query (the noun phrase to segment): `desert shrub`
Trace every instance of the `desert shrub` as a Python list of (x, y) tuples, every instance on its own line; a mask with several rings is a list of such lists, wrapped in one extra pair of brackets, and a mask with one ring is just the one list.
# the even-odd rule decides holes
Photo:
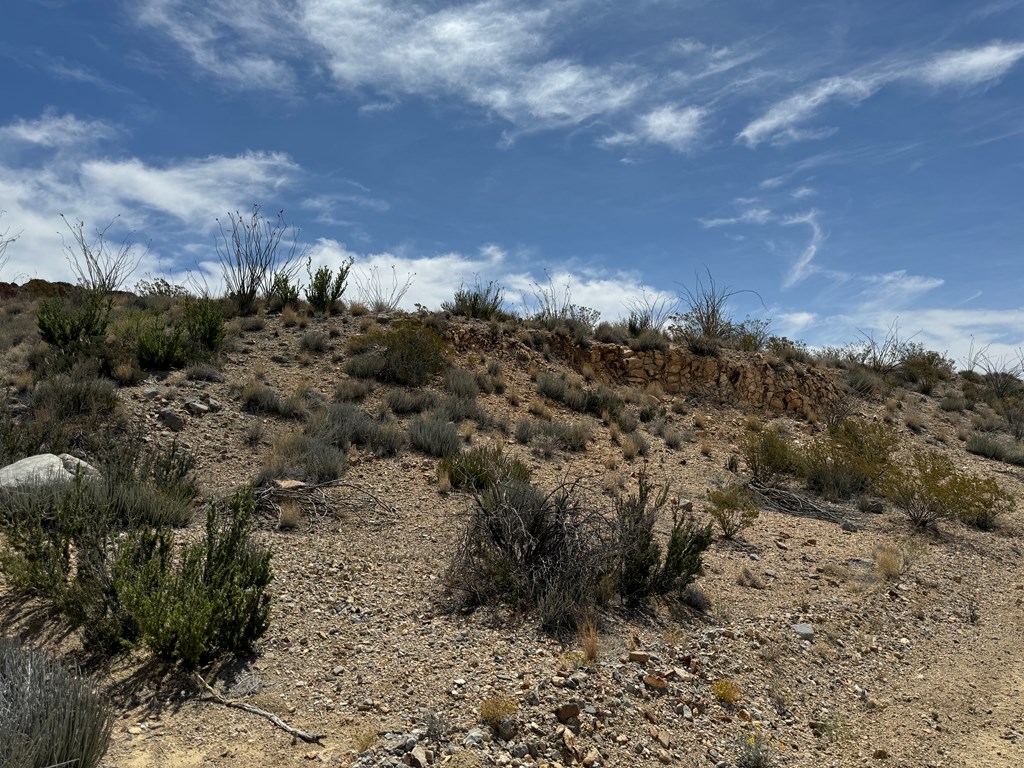
[(843, 499), (870, 491), (892, 467), (890, 457), (897, 444), (896, 434), (890, 426), (847, 418), (831, 426), (802, 453), (800, 469), (808, 488), (830, 499)]
[(765, 343), (766, 350), (776, 355), (786, 362), (798, 362), (808, 365), (816, 364), (816, 358), (810, 353), (805, 342), (791, 340), (786, 337), (769, 336)]
[(564, 399), (568, 384), (564, 377), (542, 371), (537, 373), (536, 382), (536, 387), (538, 394), (559, 402)]
[(640, 420), (636, 414), (628, 410), (622, 410), (613, 416), (614, 423), (625, 433), (633, 433), (639, 426)]
[(546, 628), (555, 631), (571, 630), (582, 610), (595, 604), (600, 577), (608, 565), (604, 517), (585, 503), (578, 485), (561, 485), (548, 494), (531, 484), (504, 479), (476, 495), (460, 535), (445, 579), (446, 587), (470, 606), (505, 603), (519, 609), (535, 611)]
[[(394, 312), (398, 309), (402, 300), (412, 285), (412, 279), (415, 273), (408, 273), (404, 282), (398, 280), (396, 267), (392, 265), (392, 279), (389, 286), (381, 276), (380, 269), (375, 265), (363, 271), (355, 273), (354, 277), (356, 284), (361, 306), (367, 307), (378, 313)], [(355, 315), (355, 305), (351, 310)]]
[(501, 370), (500, 365), (493, 361), (486, 372), (481, 372), (476, 375), (476, 381), (478, 386), (481, 391), (487, 394), (503, 394), (507, 387), (507, 381)]
[(455, 397), (465, 399), (471, 399), (476, 398), (479, 393), (479, 386), (475, 377), (472, 373), (460, 368), (452, 367), (447, 370), (444, 375), (444, 380), (445, 386), (449, 393)]
[(361, 336), (354, 337), (349, 341), (348, 350), (353, 357), (346, 362), (346, 369), (350, 374), (365, 378), (373, 377), (381, 381), (414, 387), (423, 386), (431, 376), (442, 371), (447, 365), (445, 344), (438, 334), (412, 319), (398, 321), (388, 328), (375, 330)]
[(941, 398), (939, 405), (940, 409), (947, 412), (963, 412), (967, 407), (967, 400), (963, 396), (953, 395), (949, 395)]
[(385, 400), (389, 408), (397, 415), (404, 415), (412, 413), (420, 413), (434, 408), (438, 402), (435, 394), (427, 390), (392, 389), (385, 395)]
[(32, 395), (32, 410), (36, 415), (47, 414), (62, 418), (82, 416), (97, 418), (109, 417), (116, 408), (119, 402), (114, 384), (108, 380), (89, 376), (86, 369), (78, 369), (69, 374), (58, 374), (45, 378), (36, 385)]
[(436, 415), (430, 415), (425, 418), (419, 417), (413, 420), (409, 427), (409, 437), (414, 448), (434, 457), (441, 458), (455, 455), (459, 451), (460, 443), (457, 428), (454, 423)]
[(514, 716), (518, 708), (516, 701), (509, 696), (495, 696), (483, 700), (480, 705), (480, 720), (491, 728), (496, 735), (503, 732), (505, 721)]
[(282, 271), (274, 274), (267, 292), (268, 307), (272, 309), (282, 309), (286, 307), (298, 308), (300, 300), (299, 293), (301, 286), (296, 282), (292, 282), (292, 276)]
[(278, 438), (259, 475), (257, 482), (262, 484), (268, 480), (284, 478), (314, 483), (322, 483), (336, 480), (347, 468), (347, 455), (337, 446), (330, 443), (319, 437), (299, 432), (289, 432)]
[(645, 351), (664, 350), (668, 348), (669, 344), (668, 338), (659, 330), (650, 328), (638, 332), (640, 333), (629, 340), (629, 347), (634, 351), (641, 352)]
[(470, 318), (486, 320), (501, 319), (509, 317), (504, 308), (503, 288), (494, 281), (489, 281), (485, 287), (478, 282), (472, 287), (461, 286), (456, 291), (452, 301), (443, 302), (441, 306), (444, 311)]
[(190, 298), (185, 301), (181, 327), (192, 350), (191, 355), (196, 358), (215, 353), (220, 350), (224, 340), (226, 331), (224, 312), (220, 302), (208, 296), (202, 296), (198, 298)]
[(297, 397), (281, 398), (271, 386), (252, 380), (242, 388), (241, 399), (243, 409), (252, 413), (256, 413), (279, 416), (287, 418), (300, 418), (305, 414), (305, 409), (301, 399)]
[(753, 494), (747, 486), (737, 483), (733, 483), (721, 488), (707, 491), (708, 500), (711, 505), (707, 510), (710, 515), (718, 524), (724, 538), (733, 539), (740, 531), (751, 526), (760, 514)]
[(224, 378), (221, 372), (216, 366), (206, 363), (198, 363), (187, 367), (185, 375), (187, 380), (193, 381), (223, 382)]
[(143, 642), (158, 656), (191, 667), (215, 653), (225, 651), (235, 653), (249, 651), (269, 626), (270, 595), (265, 591), (272, 578), (270, 551), (252, 541), (255, 500), (252, 488), (244, 488), (230, 499), (226, 523), (219, 522), (215, 505), (208, 506), (204, 540), (182, 547), (175, 558), (171, 537), (165, 531), (143, 531), (134, 535), (133, 545), (123, 549), (116, 566), (119, 576), (116, 583), (122, 602), (137, 623)]
[(625, 324), (620, 323), (614, 324), (605, 321), (598, 324), (594, 330), (594, 339), (599, 342), (622, 345), (628, 345), (630, 338), (629, 330)]
[(310, 271), (311, 261), (307, 261), (307, 272), (309, 276), (309, 284), (305, 291), (306, 300), (316, 313), (328, 314), (334, 309), (344, 292), (351, 267), (353, 263), (351, 259), (342, 263), (335, 274), (326, 266), (319, 267), (315, 273)]
[(733, 681), (726, 679), (718, 679), (712, 683), (711, 687), (712, 691), (718, 700), (724, 704), (731, 706), (737, 704), (742, 698), (742, 692), (739, 686)]
[(916, 451), (908, 464), (893, 469), (882, 487), (883, 493), (906, 512), (912, 523), (921, 527), (927, 527), (944, 518), (953, 518), (984, 530), (994, 529), (999, 518), (1014, 508), (1013, 496), (1001, 488), (994, 479), (973, 475), (958, 468), (950, 458), (936, 451)]
[(481, 447), (459, 453), (441, 460), (439, 467), (439, 473), (447, 474), (453, 488), (471, 491), (482, 491), (503, 480), (526, 482), (530, 480), (530, 470), (521, 462), (505, 455), (500, 447)]
[(68, 669), (48, 654), (22, 647), (13, 639), (0, 637), (0, 764), (8, 768), (36, 768), (44, 766), (74, 765), (78, 768), (96, 768), (106, 750), (114, 720), (113, 712), (91, 681)]
[(537, 433), (537, 428), (534, 422), (527, 418), (517, 421), (515, 429), (515, 438), (518, 443), (523, 444), (529, 444)]
[(592, 437), (592, 428), (584, 422), (570, 423), (555, 421), (549, 422), (540, 422), (537, 426), (537, 433), (535, 437), (545, 438), (549, 439), (562, 449), (572, 452), (583, 452)]
[(384, 456), (396, 455), (407, 447), (408, 441), (405, 432), (393, 423), (372, 417), (365, 411), (352, 403), (341, 402), (332, 404), (325, 412), (316, 415), (307, 426), (307, 432), (318, 439), (345, 450), (351, 445), (368, 448), (377, 455)]
[(845, 379), (846, 389), (852, 395), (863, 398), (877, 397), (886, 391), (886, 381), (879, 373), (868, 366), (857, 363), (852, 363), (847, 366)]
[(534, 294), (537, 310), (530, 319), (535, 325), (557, 334), (573, 338), (578, 344), (585, 345), (593, 334), (593, 329), (600, 316), (598, 311), (572, 302), (571, 291), (568, 283), (560, 293), (550, 281), (548, 286), (534, 284)]
[(300, 339), (300, 349), (313, 353), (321, 353), (327, 350), (329, 346), (329, 339), (327, 334), (323, 332), (310, 330), (305, 332)]
[(481, 425), (485, 425), (489, 422), (486, 410), (474, 399), (467, 399), (456, 397), (445, 397), (439, 401), (435, 408), (435, 412), (438, 417), (457, 424), (467, 420), (471, 420)]
[(70, 356), (95, 348), (104, 337), (109, 323), (112, 301), (110, 295), (99, 292), (79, 289), (64, 297), (54, 297), (41, 301), (37, 308), (36, 318), (40, 336), (45, 342), (65, 355)]
[(136, 335), (136, 356), (140, 367), (146, 371), (166, 371), (183, 367), (187, 359), (182, 328), (168, 328), (163, 316), (147, 314), (139, 318), (135, 331)]
[(338, 402), (358, 402), (363, 400), (368, 397), (372, 390), (372, 385), (362, 380), (354, 379), (343, 379), (337, 385), (334, 392), (334, 399)]
[(799, 457), (786, 435), (780, 429), (764, 429), (760, 431), (748, 433), (744, 448), (744, 455), (749, 468), (755, 480), (762, 483), (774, 483), (779, 476), (794, 473), (799, 470)]
[(623, 457), (627, 460), (631, 460), (639, 456), (646, 456), (649, 451), (649, 445), (645, 438), (638, 433), (628, 433), (621, 436), (619, 443), (623, 453)]
[(899, 350), (899, 360), (897, 364), (897, 375), (905, 381), (917, 385), (920, 390), (926, 389), (931, 390), (938, 381), (950, 379), (954, 371), (954, 362), (938, 352), (927, 350), (921, 344), (913, 343), (907, 343)]
[(669, 428), (664, 431), (663, 438), (667, 447), (674, 450), (680, 447), (685, 436), (678, 430)]
[(999, 402), (997, 410), (1006, 422), (1007, 429), (1017, 441), (1024, 440), (1024, 400), (1015, 396), (1014, 398), (1005, 398)]
[(654, 487), (645, 469), (639, 473), (637, 493), (628, 495), (618, 494), (615, 500), (615, 524), (611, 548), (616, 564), (617, 591), (625, 599), (634, 601), (652, 594), (663, 594), (683, 591), (702, 570), (702, 553), (712, 542), (710, 527), (698, 525), (693, 518), (679, 510), (673, 509), (673, 525), (663, 559), (662, 548), (654, 535), (654, 527), (659, 513), (668, 501), (668, 486)]

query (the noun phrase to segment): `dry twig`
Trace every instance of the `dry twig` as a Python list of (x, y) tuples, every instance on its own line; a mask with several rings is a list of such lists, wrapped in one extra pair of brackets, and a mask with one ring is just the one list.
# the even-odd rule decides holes
[(208, 693), (200, 700), (214, 701), (225, 706), (238, 709), (263, 717), (292, 736), (308, 743), (321, 744), (321, 740), (326, 737), (326, 734), (308, 733), (290, 726), (274, 714), (248, 704), (227, 699), (218, 693), (196, 672), (194, 676), (195, 680)]

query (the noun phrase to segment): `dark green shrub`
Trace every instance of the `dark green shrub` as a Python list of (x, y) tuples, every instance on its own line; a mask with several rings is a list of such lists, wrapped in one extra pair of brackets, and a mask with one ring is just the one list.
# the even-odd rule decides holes
[(389, 408), (397, 415), (405, 415), (413, 413), (420, 413), (434, 408), (437, 403), (437, 398), (434, 393), (427, 390), (392, 389), (385, 395), (385, 400)]
[(509, 316), (504, 307), (503, 289), (497, 282), (489, 281), (485, 287), (479, 283), (469, 288), (463, 285), (455, 292), (453, 300), (441, 303), (442, 309), (456, 315), (483, 320), (504, 319)]
[(637, 493), (629, 495), (618, 494), (615, 501), (615, 526), (612, 547), (617, 564), (616, 572), (618, 593), (625, 599), (633, 601), (655, 594), (684, 591), (702, 570), (702, 554), (713, 541), (709, 525), (701, 526), (690, 516), (673, 509), (673, 525), (663, 560), (661, 546), (654, 535), (654, 526), (668, 499), (668, 486), (657, 488), (651, 483), (646, 470), (639, 472)]
[(37, 320), (40, 336), (45, 342), (67, 355), (74, 355), (98, 344), (106, 333), (111, 309), (111, 297), (99, 292), (79, 289), (65, 297), (56, 297), (40, 301), (37, 310)]
[(480, 447), (442, 459), (438, 471), (447, 475), (453, 488), (471, 491), (482, 491), (501, 481), (510, 480), (521, 482), (529, 482), (531, 471), (518, 460), (506, 456), (500, 447)]
[(182, 327), (188, 343), (192, 349), (192, 357), (199, 357), (219, 351), (223, 343), (226, 331), (223, 308), (220, 302), (207, 296), (185, 300)]
[(118, 406), (118, 399), (115, 386), (111, 381), (90, 376), (86, 370), (79, 369), (69, 374), (58, 374), (45, 378), (37, 384), (32, 396), (32, 408), (37, 417), (44, 414), (62, 418), (81, 416), (95, 418), (109, 417)]
[(761, 431), (749, 433), (744, 448), (744, 455), (749, 468), (755, 480), (765, 484), (774, 484), (779, 476), (800, 472), (800, 458), (786, 435), (780, 429), (762, 429)]
[(427, 383), (429, 377), (442, 371), (447, 365), (445, 344), (437, 333), (412, 319), (398, 321), (388, 328), (378, 330), (350, 339), (347, 350), (353, 357), (346, 362), (346, 371), (362, 378), (374, 377), (381, 381), (399, 384), (404, 386), (419, 387)]
[(421, 417), (414, 419), (409, 428), (409, 436), (413, 447), (431, 456), (442, 458), (455, 455), (459, 451), (460, 445), (458, 433), (455, 424), (436, 415), (432, 415), (425, 418)]
[(310, 280), (309, 285), (305, 290), (305, 298), (316, 313), (329, 314), (333, 311), (345, 290), (348, 276), (353, 262), (349, 260), (342, 263), (338, 268), (337, 273), (332, 276), (332, 270), (326, 266), (319, 267), (315, 273), (310, 272), (311, 262), (307, 262), (307, 271)]
[(289, 307), (297, 308), (300, 300), (299, 293), (301, 286), (297, 283), (292, 283), (291, 277), (288, 273), (279, 272), (274, 275), (269, 289), (267, 293), (268, 306), (274, 310)]
[(136, 347), (136, 354), (139, 365), (144, 371), (166, 371), (183, 367), (186, 362), (186, 353), (182, 328), (167, 328), (162, 317), (153, 315), (147, 315), (141, 318), (137, 328)]
[(759, 516), (759, 512), (753, 493), (744, 485), (737, 483), (733, 483), (721, 488), (707, 491), (708, 500), (711, 505), (707, 512), (719, 525), (724, 539), (732, 539), (744, 529), (750, 527)]
[(0, 764), (7, 768), (40, 768), (44, 766), (74, 766), (78, 768), (96, 768), (106, 750), (114, 720), (113, 712), (91, 681), (68, 669), (48, 654), (22, 647), (13, 639), (0, 637)]
[(134, 547), (123, 550), (117, 564), (119, 576), (116, 583), (122, 602), (137, 622), (142, 640), (158, 656), (192, 667), (215, 653), (226, 651), (234, 653), (249, 651), (269, 626), (270, 595), (265, 591), (272, 578), (270, 550), (256, 544), (252, 539), (255, 499), (251, 487), (237, 492), (230, 502), (227, 524), (219, 523), (216, 507), (211, 504), (208, 509), (204, 540), (184, 547), (175, 558), (171, 539), (165, 532), (143, 531), (135, 535)]

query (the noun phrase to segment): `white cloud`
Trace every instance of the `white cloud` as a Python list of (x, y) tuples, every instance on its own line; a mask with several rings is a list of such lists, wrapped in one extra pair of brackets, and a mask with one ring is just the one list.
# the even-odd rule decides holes
[(919, 77), (926, 83), (936, 86), (974, 86), (1000, 79), (1024, 57), (1024, 43), (1007, 44), (995, 42), (980, 48), (962, 50), (943, 53), (935, 57), (920, 69)]
[(815, 189), (806, 186), (802, 186), (791, 192), (791, 197), (798, 200), (813, 196), (817, 193)]
[(804, 213), (793, 215), (782, 220), (783, 225), (807, 225), (811, 231), (811, 238), (799, 257), (793, 265), (783, 283), (783, 287), (787, 288), (791, 287), (804, 279), (814, 271), (813, 261), (825, 239), (825, 235), (818, 221), (819, 213), (815, 210), (811, 210)]
[(679, 107), (671, 105), (662, 105), (642, 115), (636, 119), (633, 131), (617, 133), (602, 139), (599, 143), (604, 146), (631, 145), (641, 143), (662, 144), (677, 152), (685, 152), (691, 150), (701, 135), (703, 123), (708, 113), (706, 109), (699, 107)]
[(930, 85), (934, 87), (973, 86), (992, 83), (1007, 74), (1024, 56), (1024, 43), (994, 42), (984, 46), (941, 53), (924, 62), (880, 62), (860, 73), (824, 79), (776, 103), (742, 129), (736, 138), (752, 148), (767, 141), (778, 144), (824, 137), (834, 132), (834, 128), (801, 128), (803, 124), (819, 113), (830, 102), (840, 100), (856, 106), (890, 83), (901, 81)]
[(773, 220), (774, 216), (770, 209), (762, 208), (751, 208), (734, 217), (727, 217), (708, 219), (698, 219), (699, 223), (705, 228), (714, 228), (739, 224), (752, 224), (761, 225)]
[(834, 77), (823, 81), (772, 106), (765, 114), (751, 122), (738, 134), (737, 138), (752, 148), (767, 140), (794, 140), (813, 136), (796, 128), (797, 124), (804, 122), (815, 114), (829, 101), (840, 99), (856, 104), (873, 95), (883, 83), (880, 79), (867, 77)]
[(119, 132), (114, 126), (104, 120), (82, 120), (71, 114), (59, 115), (49, 109), (39, 118), (35, 120), (20, 119), (0, 128), (0, 140), (29, 144), (47, 148), (63, 148), (92, 143), (115, 137)]

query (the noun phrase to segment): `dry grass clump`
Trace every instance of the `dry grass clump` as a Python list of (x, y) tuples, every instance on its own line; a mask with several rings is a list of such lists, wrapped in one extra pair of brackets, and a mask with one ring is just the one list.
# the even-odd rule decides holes
[(391, 389), (385, 396), (385, 402), (395, 415), (405, 415), (427, 411), (437, 406), (437, 397), (432, 391), (425, 390)]
[(898, 578), (905, 570), (908, 564), (907, 553), (901, 548), (888, 543), (876, 548), (874, 554), (874, 568), (880, 579), (885, 580), (893, 580)]
[(315, 483), (329, 482), (338, 478), (348, 468), (347, 455), (337, 447), (321, 439), (297, 431), (286, 433), (277, 439), (270, 454), (265, 461), (257, 480), (261, 484), (273, 479), (292, 479)]
[(327, 334), (321, 331), (310, 330), (305, 332), (300, 339), (300, 349), (310, 353), (324, 353), (329, 347), (329, 338)]
[(418, 417), (409, 425), (409, 437), (414, 448), (434, 457), (443, 458), (457, 454), (461, 445), (457, 427), (448, 420), (437, 415), (433, 414), (426, 417)]
[(579, 645), (585, 661), (592, 666), (596, 663), (599, 656), (599, 639), (596, 622), (592, 613), (588, 613), (577, 622), (577, 629), (579, 641)]
[(301, 418), (305, 413), (305, 407), (301, 396), (293, 396), (282, 399), (272, 387), (255, 379), (250, 379), (241, 389), (241, 400), (243, 409), (253, 413), (258, 413), (289, 418)]
[(299, 527), (301, 523), (302, 517), (301, 509), (298, 503), (294, 501), (285, 501), (280, 507), (278, 526), (279, 530), (293, 530)]
[(515, 700), (507, 696), (499, 695), (483, 700), (480, 706), (480, 718), (483, 723), (489, 726), (497, 733), (502, 726), (502, 721), (513, 716), (518, 710), (518, 705)]
[(337, 385), (334, 392), (334, 400), (338, 402), (360, 402), (370, 395), (373, 389), (373, 385), (364, 380), (352, 378), (347, 378), (341, 380)]
[(628, 462), (639, 456), (646, 456), (649, 450), (649, 446), (646, 440), (639, 434), (635, 432), (623, 435), (619, 439), (619, 444), (622, 450), (623, 456)]
[(740, 687), (734, 682), (730, 680), (722, 678), (714, 681), (711, 686), (712, 692), (720, 702), (728, 706), (733, 706), (739, 702), (742, 698), (742, 693)]

